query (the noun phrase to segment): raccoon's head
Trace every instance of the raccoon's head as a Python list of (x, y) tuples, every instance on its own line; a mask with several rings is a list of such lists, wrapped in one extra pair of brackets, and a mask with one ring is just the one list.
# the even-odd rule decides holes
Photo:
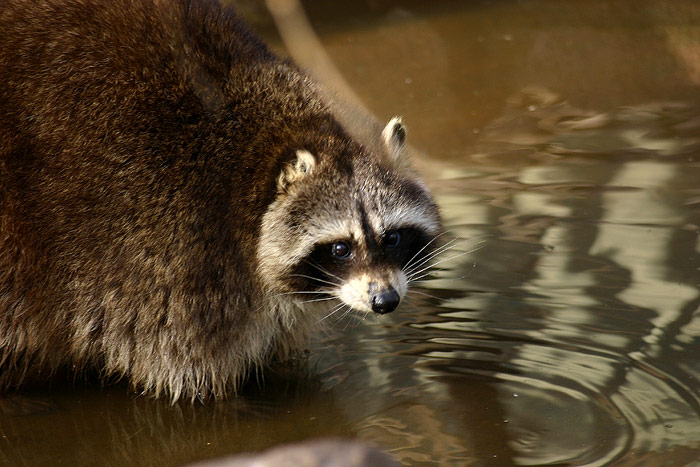
[(365, 312), (388, 313), (397, 307), (407, 291), (411, 267), (422, 268), (422, 261), (434, 249), (432, 244), (440, 229), (440, 219), (437, 207), (426, 187), (406, 166), (402, 155), (406, 132), (401, 120), (394, 117), (382, 132), (383, 154), (374, 154), (346, 138), (334, 138), (316, 153), (306, 148), (298, 148), (289, 164), (283, 168), (277, 180), (277, 196), (264, 215), (257, 253), (262, 277), (272, 292), (300, 303), (334, 298), (357, 311)]

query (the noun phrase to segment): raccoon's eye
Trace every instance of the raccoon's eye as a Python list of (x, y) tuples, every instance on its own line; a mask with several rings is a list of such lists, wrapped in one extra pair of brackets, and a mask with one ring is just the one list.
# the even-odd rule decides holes
[(390, 231), (385, 237), (384, 241), (384, 245), (388, 247), (396, 247), (400, 243), (401, 237), (399, 232), (397, 231)]
[(331, 253), (335, 256), (339, 258), (343, 258), (344, 259), (350, 256), (351, 249), (349, 245), (344, 242), (340, 241), (332, 244), (331, 249)]

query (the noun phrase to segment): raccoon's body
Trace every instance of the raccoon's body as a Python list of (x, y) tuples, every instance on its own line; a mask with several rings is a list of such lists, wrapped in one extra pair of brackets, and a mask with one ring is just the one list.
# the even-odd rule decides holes
[(379, 145), (361, 144), (346, 134), (311, 82), (294, 65), (272, 54), (231, 12), (208, 0), (0, 0), (0, 389), (14, 387), (29, 377), (49, 375), (58, 368), (97, 368), (107, 375), (123, 376), (144, 392), (172, 397), (224, 396), (252, 367), (301, 347), (320, 316), (307, 301), (343, 303), (360, 311), (384, 313), (395, 309), (406, 290), (405, 264), (426, 254), (440, 227), (439, 213), (425, 186), (401, 163), (404, 129), (396, 118), (377, 137)]

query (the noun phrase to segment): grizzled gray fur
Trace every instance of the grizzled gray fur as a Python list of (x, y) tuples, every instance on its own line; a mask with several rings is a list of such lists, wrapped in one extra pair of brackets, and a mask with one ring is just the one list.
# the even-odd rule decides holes
[(50, 377), (57, 369), (96, 369), (108, 377), (125, 377), (139, 391), (173, 398), (221, 397), (234, 389), (251, 368), (301, 348), (318, 320), (338, 307), (378, 313), (392, 312), (407, 291), (406, 265), (429, 253), (441, 219), (425, 185), (407, 168), (402, 155), (405, 131), (399, 118), (376, 132), (379, 145), (364, 145), (350, 137), (320, 97), (315, 84), (290, 62), (271, 53), (230, 10), (210, 0), (0, 0), (0, 391), (16, 387), (28, 379)]

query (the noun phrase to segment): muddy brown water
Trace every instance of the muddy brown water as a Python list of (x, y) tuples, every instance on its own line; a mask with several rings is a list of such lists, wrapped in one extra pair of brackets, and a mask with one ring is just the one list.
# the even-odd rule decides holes
[[(397, 113), (405, 117), (420, 167), (425, 170), (441, 205), (454, 246), (439, 259), (438, 272), (415, 287), (407, 303), (389, 317), (339, 318), (311, 344), (308, 361), (265, 375), (263, 386), (252, 383), (241, 397), (214, 404), (173, 406), (136, 395), (120, 384), (106, 387), (82, 382), (33, 391), (25, 395), (46, 403), (31, 415), (0, 414), (0, 465), (175, 465), (238, 452), (260, 450), (280, 443), (332, 435), (357, 438), (384, 449), (405, 465), (696, 465), (700, 456), (700, 97), (700, 5), (695, 1), (513, 1), (427, 2), (409, 1), (323, 2), (319, 0), (305, 3), (313, 26), (333, 61), (367, 108), (384, 120)], [(265, 15), (251, 2), (248, 9), (261, 32), (276, 40)]]

